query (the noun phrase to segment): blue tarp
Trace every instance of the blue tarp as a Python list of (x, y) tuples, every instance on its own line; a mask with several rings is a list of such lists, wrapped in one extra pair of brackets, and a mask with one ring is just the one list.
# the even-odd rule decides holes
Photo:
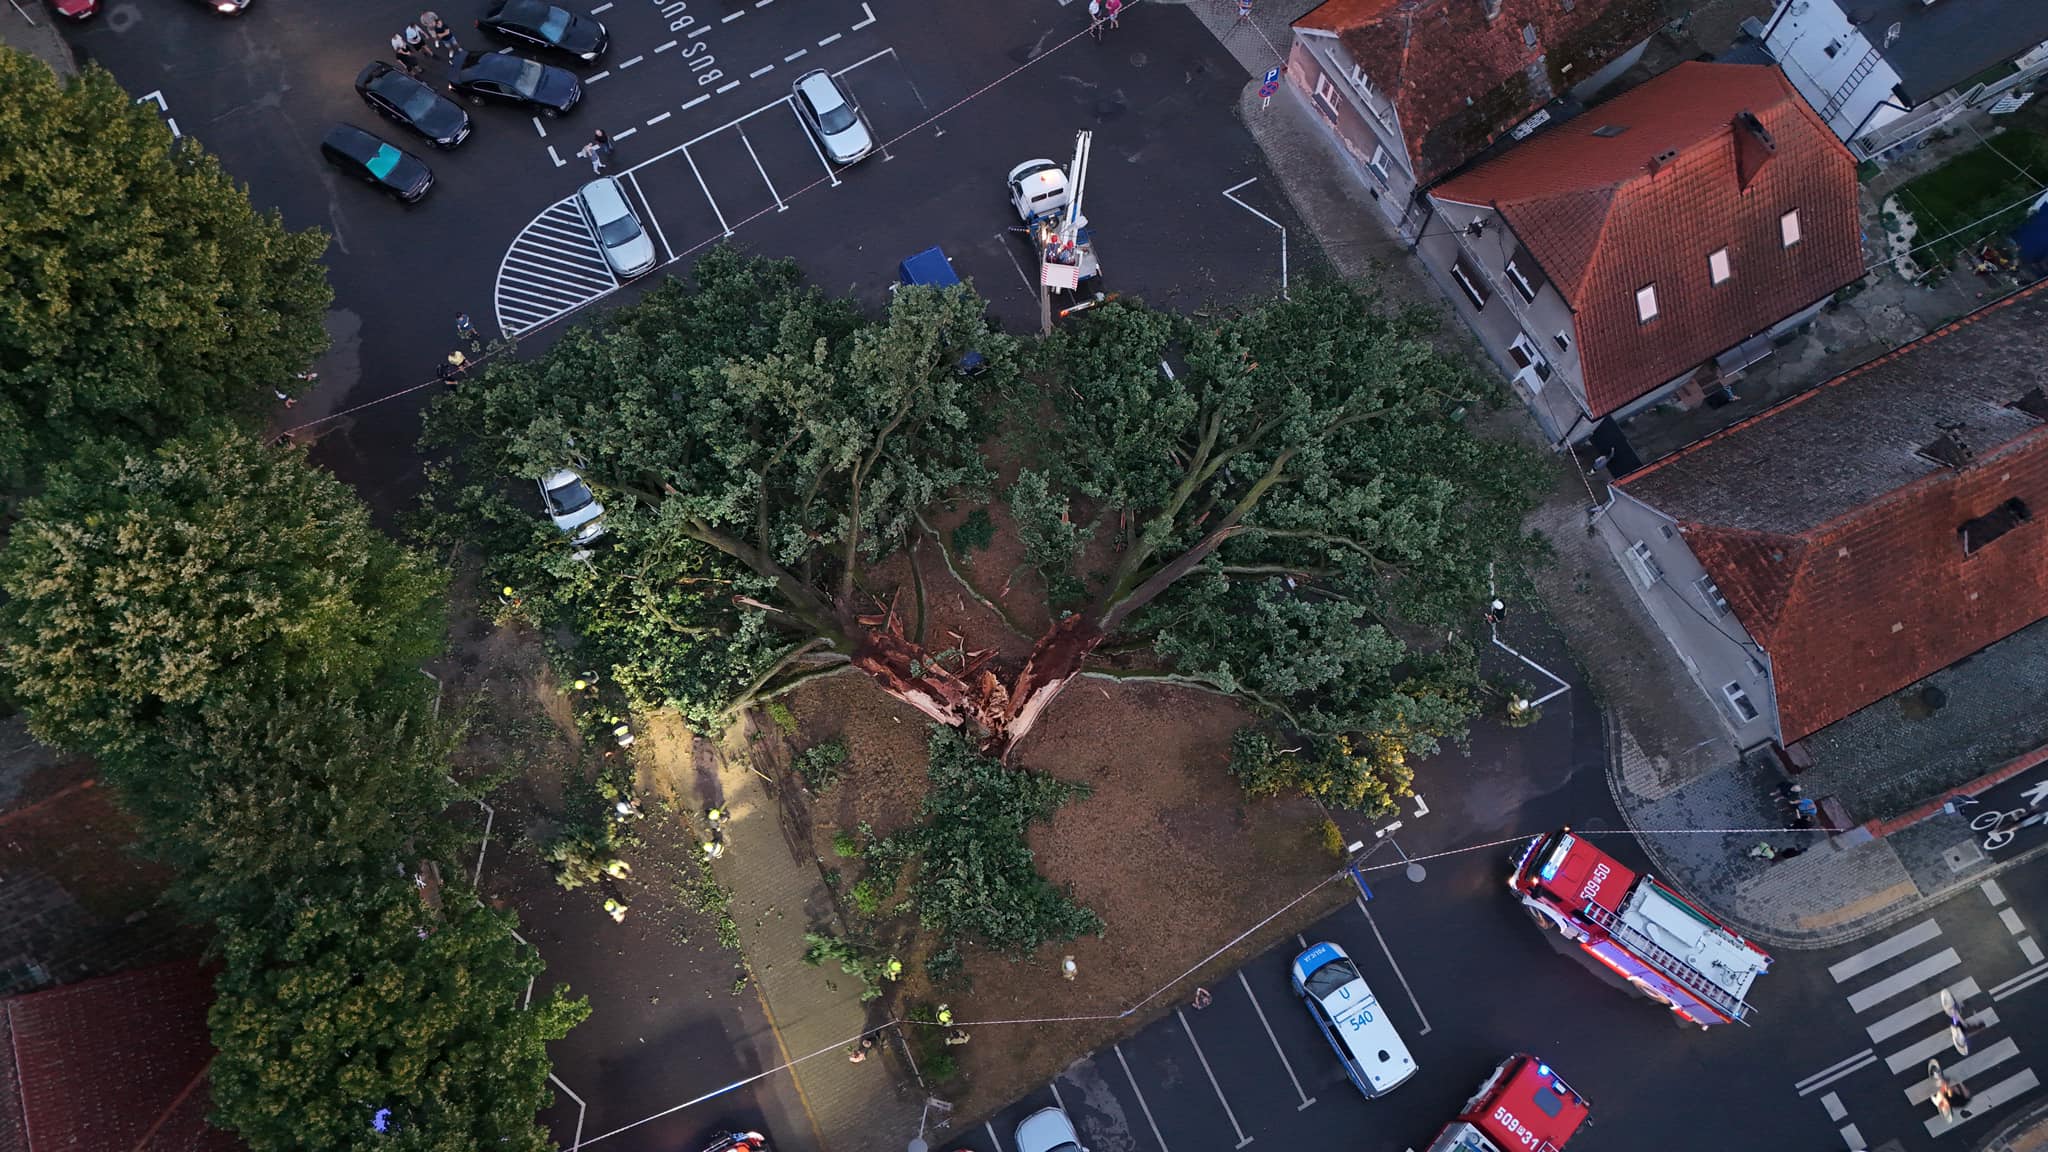
[(934, 246), (902, 261), (899, 266), (899, 279), (902, 284), (947, 287), (962, 283), (941, 248)]
[(2031, 262), (2048, 257), (2048, 210), (2035, 212), (2011, 235), (2018, 247), (2020, 262)]

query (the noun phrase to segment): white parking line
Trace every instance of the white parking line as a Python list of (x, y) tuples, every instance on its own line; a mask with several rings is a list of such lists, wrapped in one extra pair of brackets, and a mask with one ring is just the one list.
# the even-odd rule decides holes
[(996, 1130), (992, 1127), (992, 1122), (985, 1122), (985, 1128), (990, 1138), (992, 1145), (996, 1152), (1002, 1152), (1002, 1145), (996, 1134)]
[(1176, 1014), (1190, 1043), (1194, 1050), (1226, 1114), (1239, 1138), (1236, 1148), (1241, 1149), (1252, 1142), (1252, 1137), (1245, 1135), (1226, 1099), (1221, 1092), (1220, 1087), (1185, 1017), (1184, 1010), (1176, 1009)]
[(628, 128), (618, 133), (612, 138), (615, 142), (626, 139), (637, 132), (639, 128)]
[(698, 182), (719, 221), (724, 236), (731, 237), (733, 233), (706, 184), (686, 145), (682, 150), (683, 154)]
[(657, 54), (661, 53), (676, 47), (680, 41), (672, 40), (656, 47), (653, 51)]
[(1865, 1067), (1875, 1064), (1878, 1058), (1873, 1049), (1867, 1048), (1823, 1070), (1795, 1083), (1795, 1092), (1801, 1097), (1806, 1097)]
[(590, 10), (590, 14), (594, 16), (598, 15), (614, 7), (614, 3), (608, 2)]
[(541, 138), (546, 138), (547, 133), (539, 117), (535, 116), (531, 118), (532, 125)]
[(835, 33), (818, 41), (818, 46), (823, 47), (835, 42), (843, 38), (843, 33)]
[(1355, 899), (1356, 905), (1365, 916), (1389, 963), (1395, 972), (1415, 1011), (1422, 1024), (1417, 1035), (1429, 1035), (1431, 1028), (1403, 972), (1395, 960), (1376, 923), (1361, 897)]
[(716, 94), (722, 94), (730, 90), (739, 86), (740, 81), (734, 80), (726, 83), (715, 90)]
[(721, 18), (721, 23), (728, 23), (741, 17), (746, 14), (746, 10), (743, 9), (730, 13)]
[(624, 174), (624, 179), (631, 182), (634, 191), (648, 211), (648, 218), (671, 262), (676, 259), (674, 252), (666, 238), (665, 233), (659, 223), (658, 217), (651, 202), (639, 185), (633, 172), (629, 171)]
[(754, 7), (757, 8), (764, 8), (774, 1), (772, 0), (756, 0)]
[(790, 101), (789, 105), (793, 116), (797, 119), (800, 130), (806, 140), (810, 142), (813, 149), (825, 171), (832, 186), (836, 187), (840, 184), (830, 163), (823, 155), (815, 139), (795, 107), (794, 101)]
[(1894, 975), (1858, 991), (1847, 998), (1852, 1010), (1859, 1013), (1881, 1002), (1908, 990), (1951, 968), (1960, 965), (1960, 957), (1953, 948), (1948, 948)]
[(564, 166), (566, 162), (556, 154), (553, 144), (546, 147), (555, 167), (559, 167)]
[(645, 56), (636, 56), (618, 64), (617, 67), (621, 70), (628, 68), (644, 60)]
[(668, 119), (674, 114), (671, 112), (665, 112), (649, 119), (645, 122), (646, 126), (650, 127)]
[(685, 34), (689, 38), (695, 38), (707, 33), (712, 30), (712, 26), (708, 24), (704, 24), (697, 27)]
[(1127, 1062), (1118, 1045), (1113, 1044), (1112, 1048), (1125, 1072), (1143, 1114), (1162, 1152), (1169, 1152), (1143, 1095)]
[(758, 78), (774, 70), (775, 64), (769, 64), (755, 70), (749, 74), (749, 78)]
[(583, 81), (586, 86), (590, 84), (608, 77), (610, 74), (610, 70), (605, 70), (587, 77)]
[(799, 49), (791, 54), (787, 55), (783, 58), (785, 63), (792, 62), (808, 54), (809, 49)]
[(787, 207), (760, 162), (750, 140), (742, 129), (739, 134), (741, 139), (764, 182), (771, 191), (771, 196), (775, 199), (778, 212), (786, 211)]
[(1049, 1087), (1055, 1099), (1056, 1104), (1064, 1113), (1065, 1109), (1064, 1101), (1060, 1094), (1055, 1081), (1049, 1082)]
[(710, 94), (706, 93), (698, 96), (688, 101), (684, 102), (681, 106), (682, 110), (687, 110), (710, 99)]
[(1942, 929), (1933, 919), (1926, 919), (1829, 967), (1828, 973), (1835, 982), (1840, 983), (1938, 937), (1942, 934)]
[(867, 17), (866, 19), (851, 26), (852, 30), (859, 30), (875, 23), (876, 19), (871, 9), (867, 3), (863, 2), (861, 6)]
[(893, 56), (895, 50), (891, 47), (880, 50), (869, 55), (854, 63), (833, 72), (832, 75), (836, 77), (841, 76), (884, 56)]
[(1315, 1099), (1307, 1096), (1269, 1024), (1242, 970), (1237, 973), (1241, 983), (1264, 1029), (1267, 1033), (1301, 1101), (1296, 1111), (1304, 1110), (1315, 1102)]
[(1839, 1122), (1847, 1116), (1847, 1110), (1836, 1093), (1830, 1092), (1822, 1097), (1821, 1101), (1831, 1121)]

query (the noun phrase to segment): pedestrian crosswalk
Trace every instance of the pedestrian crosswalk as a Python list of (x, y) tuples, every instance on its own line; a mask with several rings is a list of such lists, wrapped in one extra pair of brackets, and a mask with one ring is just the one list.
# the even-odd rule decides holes
[[(2002, 1021), (1976, 979), (1964, 972), (1961, 954), (1943, 941), (1943, 927), (1931, 917), (1905, 927), (1830, 966), (1827, 971), (1872, 1045), (1795, 1084), (1799, 1096), (1809, 1097), (1872, 1067), (1882, 1066), (1922, 1123), (1929, 1137), (1941, 1138), (2040, 1086), (2032, 1067), (2021, 1066), (2022, 1052), (2015, 1037), (1997, 1035)], [(1945, 1080), (1966, 1086), (1971, 1094), (1946, 1119), (1933, 1108), (1934, 1079), (1929, 1062), (1938, 1062)], [(1836, 1092), (1821, 1098), (1848, 1148), (1863, 1148), (1863, 1136)], [(1956, 1004), (1966, 1023), (1968, 1055), (1957, 1053), (1943, 994)]]
[(521, 231), (500, 263), (495, 296), (498, 326), (507, 338), (515, 338), (616, 289), (620, 285), (573, 195), (550, 205)]

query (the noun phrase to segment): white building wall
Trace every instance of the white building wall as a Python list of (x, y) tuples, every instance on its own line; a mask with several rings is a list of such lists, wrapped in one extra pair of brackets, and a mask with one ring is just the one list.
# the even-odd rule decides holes
[[(1885, 28), (1855, 28), (1838, 0), (1781, 0), (1771, 20), (1765, 46), (1797, 90), (1844, 142), (1878, 131), (1908, 113), (1893, 93), (1900, 76), (1881, 57), (1881, 41)], [(1874, 67), (1863, 67), (1875, 53)], [(1880, 38), (1875, 45), (1865, 32)]]

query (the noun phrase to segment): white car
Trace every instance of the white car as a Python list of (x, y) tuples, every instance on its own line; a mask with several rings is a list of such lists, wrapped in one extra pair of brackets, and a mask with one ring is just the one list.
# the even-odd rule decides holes
[(1080, 1144), (1077, 1131), (1068, 1117), (1060, 1107), (1047, 1107), (1025, 1118), (1017, 1127), (1015, 1137), (1016, 1152), (1088, 1152)]
[(873, 140), (867, 124), (856, 103), (825, 70), (813, 70), (797, 78), (792, 85), (792, 100), (801, 118), (816, 136), (829, 159), (841, 165), (849, 165), (865, 157), (872, 150)]
[(619, 181), (611, 177), (601, 177), (583, 185), (578, 194), (578, 203), (612, 269), (621, 277), (632, 278), (649, 271), (656, 263), (656, 247), (637, 217)]
[(603, 535), (607, 529), (602, 520), (605, 509), (580, 475), (565, 467), (538, 481), (544, 507), (555, 527), (569, 536), (575, 545), (585, 545)]
[(1413, 1076), (1417, 1067), (1405, 1044), (1346, 952), (1335, 943), (1321, 942), (1298, 954), (1291, 967), (1292, 982), (1318, 1027), (1337, 1054), (1347, 1075), (1367, 1098), (1380, 1097)]

